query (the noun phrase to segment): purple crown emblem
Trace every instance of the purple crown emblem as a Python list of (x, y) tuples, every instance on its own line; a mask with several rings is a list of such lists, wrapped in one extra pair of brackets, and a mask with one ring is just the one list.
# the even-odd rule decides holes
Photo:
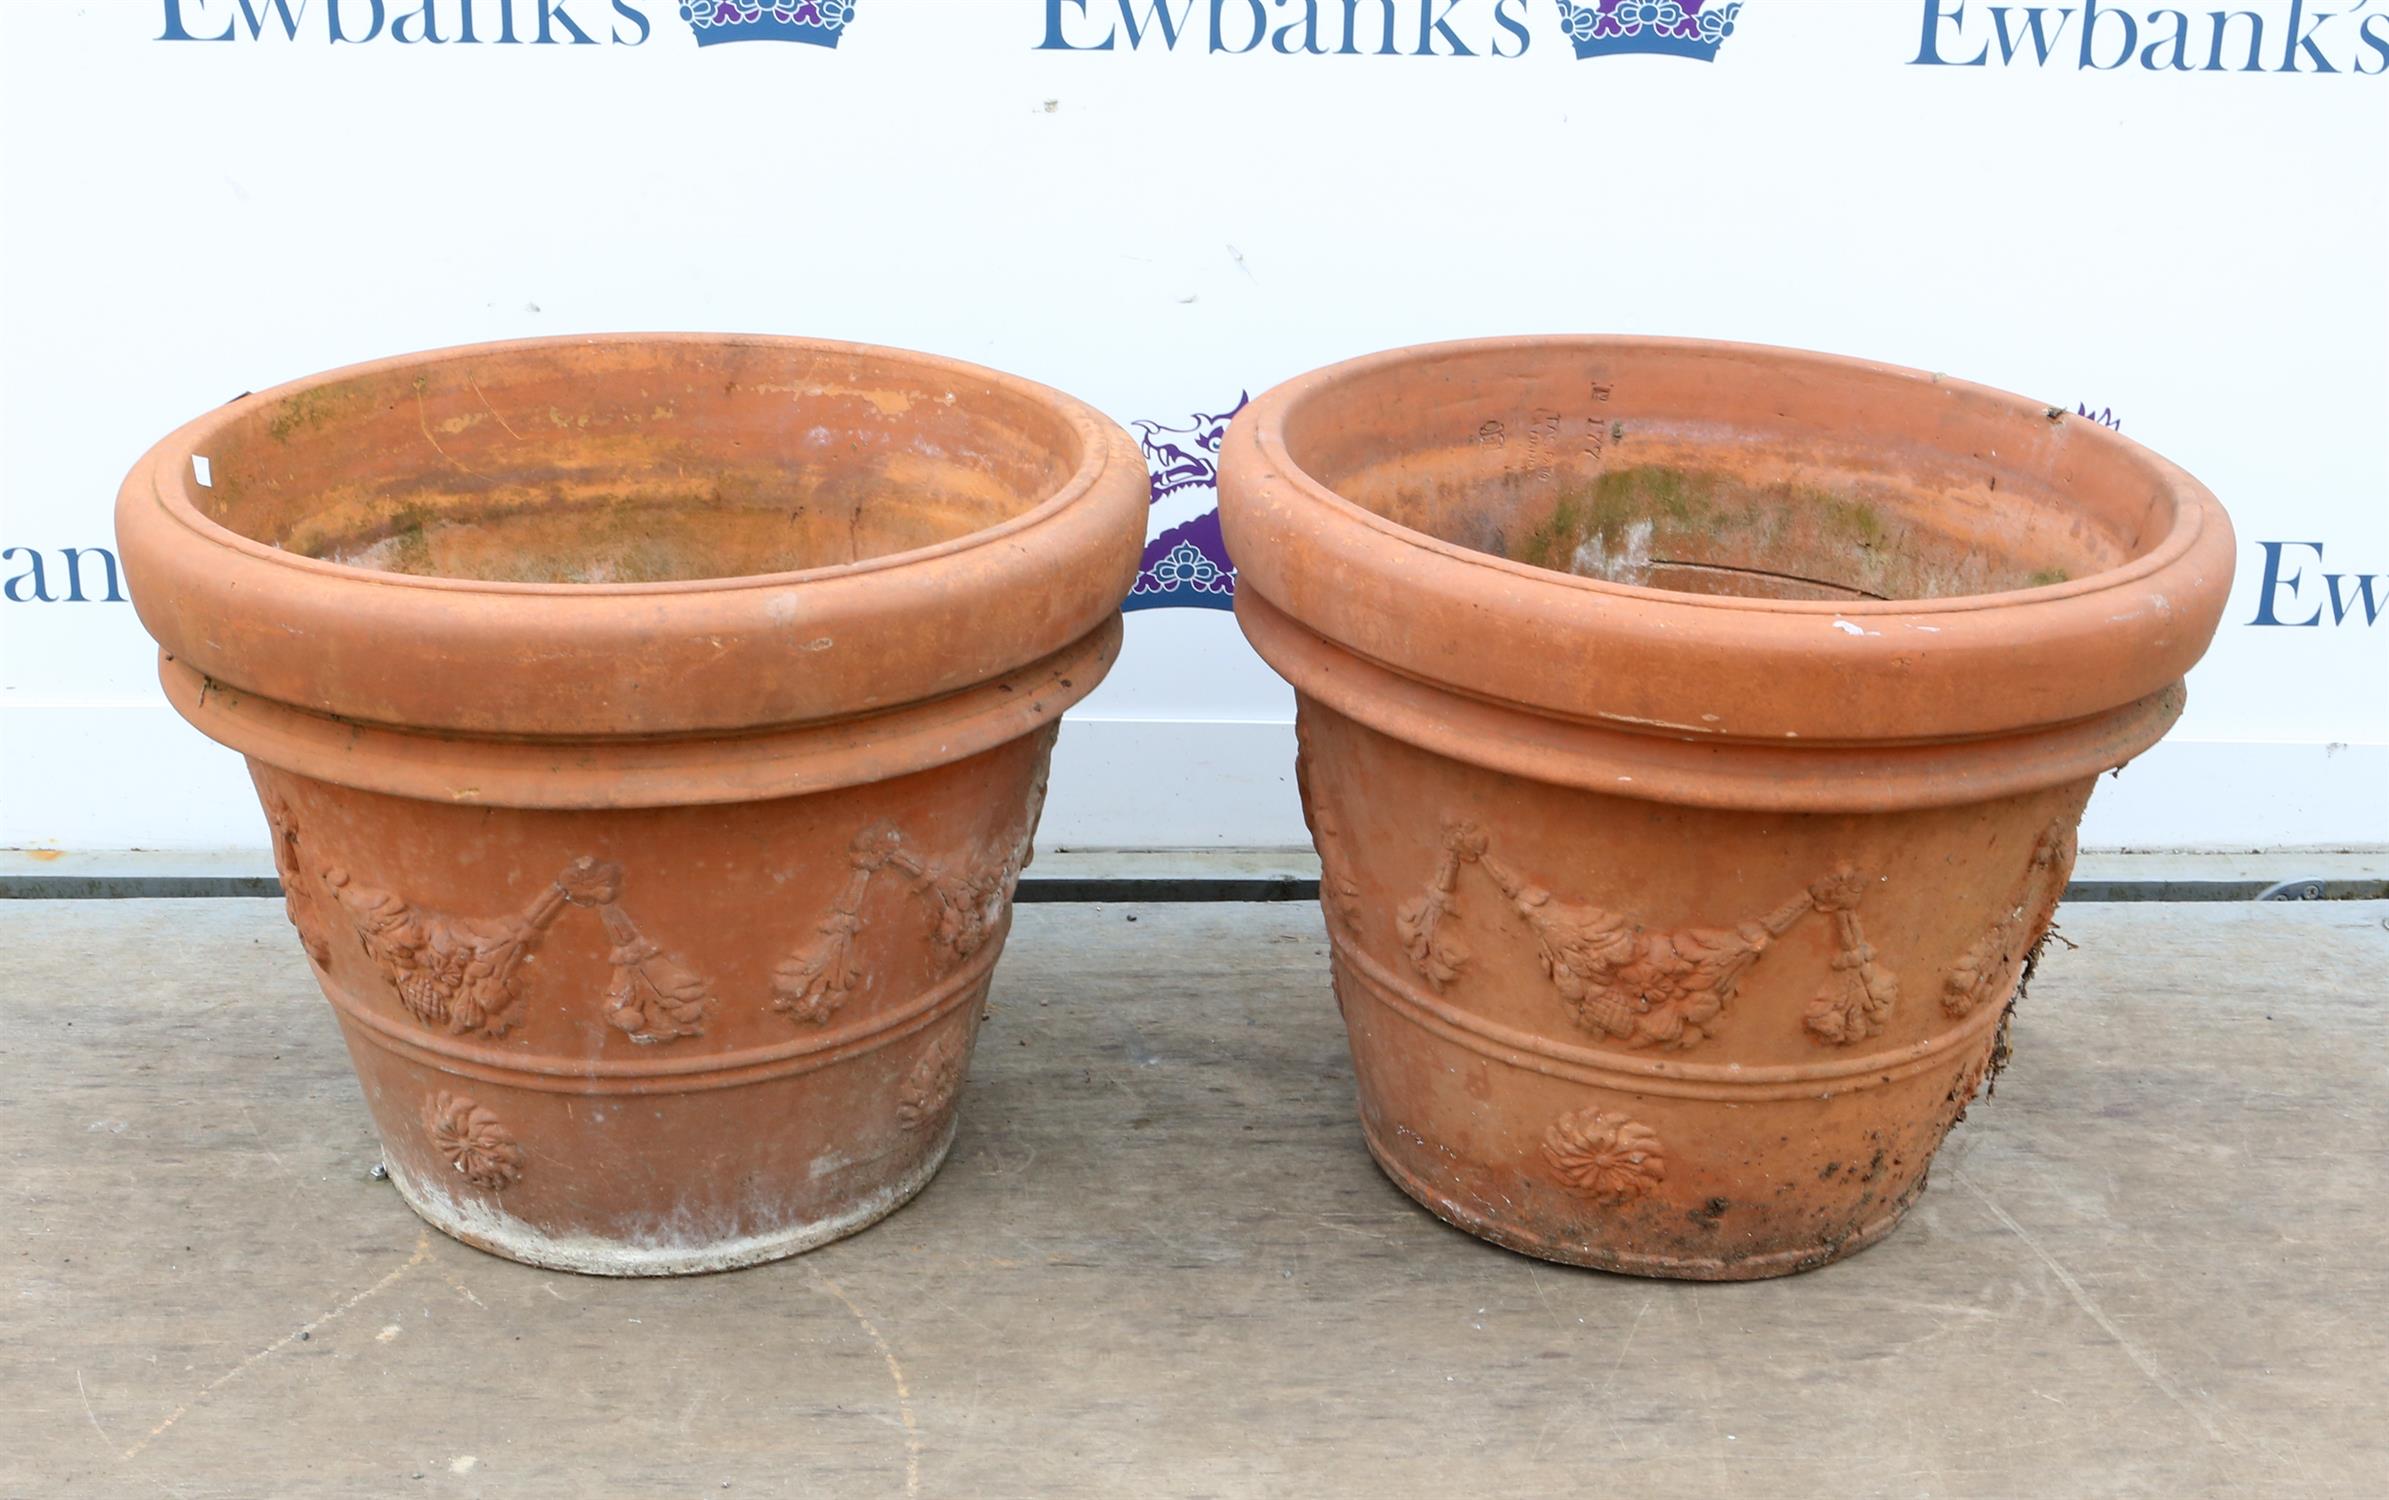
[(679, 13), (694, 31), (699, 46), (758, 40), (796, 42), (835, 48), (859, 0), (684, 0)]
[[(1166, 529), (1147, 543), (1138, 574), (1123, 607), (1127, 610), (1166, 607), (1232, 608), (1236, 573), (1224, 545), (1216, 506), (1180, 524)], [(1156, 505), (1183, 491), (1216, 489), (1218, 456), (1228, 423), (1250, 398), (1243, 393), (1226, 413), (1195, 413), (1184, 425), (1139, 418), (1134, 422), (1150, 473), (1150, 500)]]
[(1712, 61), (1724, 40), (1732, 35), (1742, 0), (1715, 3), (1711, 0), (1557, 0), (1565, 28), (1579, 59), (1634, 53), (1648, 53)]

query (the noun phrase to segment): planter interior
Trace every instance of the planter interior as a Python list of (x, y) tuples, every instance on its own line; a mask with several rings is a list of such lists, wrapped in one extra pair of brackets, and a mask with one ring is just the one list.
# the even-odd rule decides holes
[[(1695, 375), (1636, 380), (1630, 425), (1611, 381), (1596, 382), (1561, 364), (1523, 372), (1493, 353), (1442, 360), (1431, 385), (1389, 368), (1323, 388), (1286, 415), (1285, 452), (1314, 479), (1343, 498), (1414, 531), (1493, 556), (1586, 578), (1692, 594), (1831, 601), (1943, 599), (2051, 586), (2110, 570), (2141, 554), (2171, 519), (2120, 454), (2071, 455), (2061, 472), (2030, 450), (2030, 429), (2006, 459), (1993, 447), (1951, 452), (1897, 417), (1857, 402), (1800, 419)], [(1454, 435), (1453, 393), (1473, 409), (1501, 412)], [(2053, 409), (2035, 419), (2053, 428), (2076, 420)]]
[(491, 581), (573, 584), (646, 583), (777, 574), (858, 562), (953, 541), (1019, 516), (1061, 487), (1078, 459), (1076, 434), (1038, 401), (959, 371), (926, 388), (898, 357), (864, 353), (817, 360), (774, 345), (722, 344), (697, 352), (628, 341), (568, 363), (493, 352), (355, 374), (256, 403), (210, 435), (207, 516), (238, 534), (299, 555), (386, 573)]

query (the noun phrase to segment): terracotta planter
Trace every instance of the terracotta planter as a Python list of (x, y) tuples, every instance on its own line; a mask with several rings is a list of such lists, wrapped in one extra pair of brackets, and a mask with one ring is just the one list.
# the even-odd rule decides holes
[(1932, 1154), (1991, 1066), (2012, 994), (2063, 889), (2092, 780), (2154, 743), (2181, 711), (2183, 676), (2211, 639), (2232, 572), (2232, 532), (2215, 500), (2186, 474), (2108, 430), (2033, 402), (1920, 372), (1758, 347), (1637, 339), (1529, 338), (1397, 350), (1298, 378), (1251, 403), (1226, 438), (1220, 493), (1245, 633), (1299, 694), (1300, 765), (1369, 1147), (1395, 1182), (1447, 1221), (1551, 1260), (1704, 1280), (1774, 1275), (1824, 1264), (1884, 1236), (1921, 1189)]
[(1110, 667), (1143, 535), (1147, 479), (1132, 441), (1083, 405), (1024, 381), (927, 355), (794, 339), (630, 336), (493, 345), (380, 361), (246, 397), (173, 433), (127, 477), (116, 521), (134, 604), (158, 642), (167, 695), (199, 730), (246, 755), (270, 824), (292, 922), (343, 1027), (397, 1187), (423, 1217), (466, 1242), (535, 1264), (616, 1275), (708, 1271), (791, 1254), (873, 1223), (921, 1189), (944, 1157), (985, 991), (1030, 847), (1058, 716)]

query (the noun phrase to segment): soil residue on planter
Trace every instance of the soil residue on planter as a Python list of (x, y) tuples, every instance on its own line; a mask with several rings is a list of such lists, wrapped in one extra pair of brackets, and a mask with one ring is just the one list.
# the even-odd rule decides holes
[(309, 550), (323, 560), (388, 573), (497, 581), (572, 584), (642, 583), (781, 572), (854, 561), (869, 552), (858, 544), (854, 515), (820, 515), (808, 506), (766, 510), (728, 509), (700, 496), (680, 502), (615, 497), (480, 515), (448, 513), (428, 506), (402, 504), (388, 522), (362, 535), (328, 539)]
[(235, 533), (291, 553), (387, 573), (547, 585), (649, 583), (777, 574), (850, 564), (952, 542), (1021, 516), (1053, 495), (1080, 460), (1081, 436), (1018, 393), (963, 376), (918, 389), (887, 354), (819, 355), (764, 344), (719, 346), (685, 369), (635, 339), (522, 355), (475, 353), (409, 368), (379, 368), (301, 387), (256, 404), (211, 437), (204, 515)]
[(739, 478), (672, 485), (629, 475), (609, 488), (547, 478), (481, 490), (431, 488), (347, 497), (303, 519), (281, 545), (304, 556), (385, 573), (525, 583), (622, 584), (775, 574), (853, 563), (946, 541), (1002, 518), (1000, 509), (977, 499), (917, 490), (861, 495), (848, 482), (805, 483), (795, 474), (774, 494)]
[(1504, 553), (1517, 562), (1606, 581), (1690, 593), (1793, 600), (1887, 600), (2005, 591), (2061, 583), (2070, 575), (2064, 567), (1994, 556), (1917, 523), (1901, 510), (1868, 498), (1789, 480), (1757, 485), (1731, 475), (1641, 464), (1608, 472), (1563, 489), (1547, 513)]

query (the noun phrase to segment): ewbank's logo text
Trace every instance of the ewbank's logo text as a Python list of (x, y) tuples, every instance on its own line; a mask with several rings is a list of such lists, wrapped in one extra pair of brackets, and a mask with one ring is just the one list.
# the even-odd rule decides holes
[(406, 45), (642, 45), (654, 32), (644, 7), (650, 0), (163, 0), (164, 30), (157, 40), (173, 42), (304, 41), (356, 45), (378, 42)]
[(1551, 0), (1548, 5), (1521, 0), (1044, 0), (1044, 33), (1035, 50), (1087, 52), (1154, 50), (1238, 55), (1271, 52), (1291, 56), (1522, 57), (1535, 39), (1528, 17), (1536, 15), (1582, 59), (1638, 53), (1711, 61), (1733, 30), (1744, 0)]
[(2264, 541), (2257, 544), (2264, 557), (2256, 615), (2246, 623), (2253, 626), (2315, 627), (2323, 625), (2378, 624), (2389, 602), (2389, 576), (2323, 571), (2324, 543)]
[(0, 549), (0, 598), (12, 603), (46, 603), (127, 602), (121, 589), (118, 562), (113, 552), (103, 547), (64, 547), (56, 549), (54, 559), (33, 547), (9, 546)]
[(1240, 0), (1045, 0), (1045, 31), (1036, 51), (1191, 50), (1239, 55), (1264, 50), (1290, 55), (1520, 57), (1531, 43), (1525, 0)]
[(1970, 12), (1965, 0), (1922, 0), (1922, 38), (1912, 65), (1972, 67), (2006, 66), (2108, 71), (2131, 68), (2155, 72), (2223, 72), (2378, 76), (2389, 71), (2389, 11), (2375, 10), (2371, 0), (2333, 11), (2303, 0), (2258, 0), (2233, 9), (2190, 11), (2167, 8), (2137, 10), (2099, 0), (2083, 0), (2079, 6), (1976, 5)]

